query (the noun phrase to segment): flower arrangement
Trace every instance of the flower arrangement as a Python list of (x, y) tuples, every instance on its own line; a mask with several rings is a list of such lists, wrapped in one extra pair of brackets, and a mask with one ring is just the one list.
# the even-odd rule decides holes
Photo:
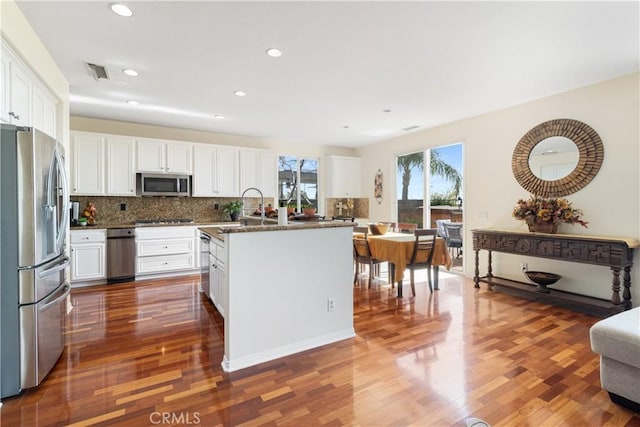
[(543, 198), (532, 195), (528, 200), (519, 199), (516, 206), (513, 211), (513, 217), (519, 220), (525, 221), (528, 225), (539, 224), (552, 224), (556, 225), (559, 223), (580, 224), (586, 228), (588, 223), (581, 219), (583, 212), (579, 209), (572, 208), (571, 204), (567, 199), (561, 198)]

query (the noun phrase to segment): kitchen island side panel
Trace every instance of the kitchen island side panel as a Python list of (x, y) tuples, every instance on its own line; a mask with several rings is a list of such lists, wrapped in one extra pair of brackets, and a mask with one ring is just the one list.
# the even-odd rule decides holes
[[(353, 288), (352, 231), (350, 227), (337, 228), (301, 229), (247, 233), (230, 233), (225, 235), (228, 256), (227, 273), (228, 286), (225, 322), (225, 357), (222, 367), (229, 372), (326, 344), (355, 336), (353, 325)], [(335, 299), (335, 309), (329, 312), (328, 299)]]

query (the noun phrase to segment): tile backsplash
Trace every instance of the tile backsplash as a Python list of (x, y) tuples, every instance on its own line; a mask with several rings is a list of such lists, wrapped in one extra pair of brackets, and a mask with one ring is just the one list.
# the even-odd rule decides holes
[[(231, 198), (175, 197), (124, 197), (102, 196), (72, 196), (71, 200), (79, 203), (80, 216), (86, 206), (90, 201), (96, 206), (97, 214), (97, 224), (110, 224), (131, 223), (137, 220), (160, 219), (192, 219), (198, 223), (230, 221), (229, 215), (223, 212), (223, 205), (240, 199), (236, 197)], [(341, 203), (343, 207), (342, 216), (361, 218), (369, 218), (369, 198), (327, 198), (324, 215), (328, 218), (339, 215), (337, 206)], [(253, 209), (257, 209), (260, 203), (260, 198), (246, 197), (245, 201)], [(275, 206), (273, 198), (265, 198), (265, 204)], [(215, 204), (219, 205), (218, 210), (214, 209)], [(121, 205), (125, 206), (125, 210), (121, 210)]]
[[(105, 224), (129, 223), (137, 220), (154, 219), (176, 219), (180, 218), (191, 219), (199, 223), (229, 221), (230, 219), (227, 213), (223, 213), (223, 207), (227, 202), (239, 200), (239, 198), (164, 197), (128, 197), (86, 196), (72, 196), (71, 200), (79, 203), (80, 216), (86, 205), (91, 201), (96, 207), (97, 213), (96, 217), (98, 225)], [(259, 198), (246, 197), (245, 201), (249, 206), (257, 208), (260, 202)], [(273, 203), (273, 198), (265, 198), (265, 204)], [(218, 210), (214, 209), (214, 204), (218, 204)], [(126, 210), (120, 210), (123, 203)]]
[[(325, 214), (327, 218), (331, 218), (333, 216), (339, 216), (361, 218), (369, 218), (369, 198), (327, 198), (325, 206)], [(339, 213), (338, 205), (342, 206), (342, 214)]]

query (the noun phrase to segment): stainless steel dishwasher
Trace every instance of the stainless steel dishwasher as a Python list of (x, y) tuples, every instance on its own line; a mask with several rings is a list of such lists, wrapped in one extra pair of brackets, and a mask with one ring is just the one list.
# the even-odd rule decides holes
[(119, 229), (107, 229), (107, 283), (116, 283), (135, 279), (135, 260), (136, 256), (135, 245), (135, 228), (123, 228)]

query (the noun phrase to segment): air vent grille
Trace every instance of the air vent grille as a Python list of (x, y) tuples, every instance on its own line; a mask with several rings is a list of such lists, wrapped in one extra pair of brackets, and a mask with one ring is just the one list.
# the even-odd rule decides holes
[(103, 79), (109, 79), (109, 77), (106, 69), (104, 66), (98, 65), (91, 63), (85, 63), (86, 66), (90, 73), (96, 80)]

